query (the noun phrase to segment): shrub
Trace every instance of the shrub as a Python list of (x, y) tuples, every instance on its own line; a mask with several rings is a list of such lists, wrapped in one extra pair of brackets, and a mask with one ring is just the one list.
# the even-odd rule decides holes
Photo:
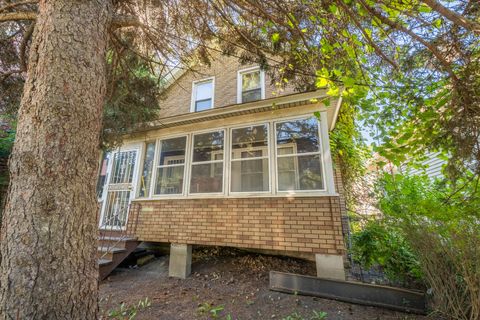
[(433, 182), (425, 177), (394, 175), (386, 175), (382, 180), (379, 190), (381, 196), (379, 205), (387, 220), (404, 235), (406, 241), (416, 254), (419, 264), (427, 282), (433, 293), (433, 306), (438, 313), (453, 319), (463, 319), (467, 320), (480, 319), (480, 193), (478, 189), (479, 176), (467, 175), (454, 183), (448, 182)]
[(411, 282), (418, 282), (422, 277), (421, 271), (417, 257), (401, 232), (392, 225), (383, 220), (371, 220), (359, 231), (352, 235), (352, 256), (355, 262), (359, 263), (362, 267), (368, 269), (376, 265), (380, 266), (391, 281), (401, 281), (405, 285)]

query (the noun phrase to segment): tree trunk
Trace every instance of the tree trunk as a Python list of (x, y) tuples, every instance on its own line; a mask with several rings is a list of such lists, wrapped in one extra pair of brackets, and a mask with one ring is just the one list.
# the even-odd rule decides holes
[(105, 58), (108, 27), (111, 5), (109, 0), (40, 0), (39, 13), (30, 51), (28, 74), (19, 112), (16, 140), (10, 161), (10, 184), (1, 227), (0, 296), (0, 319), (95, 319), (98, 314), (98, 269), (96, 258), (98, 228), (96, 223), (97, 211), (95, 184), (99, 153), (98, 149), (102, 110), (105, 92)]

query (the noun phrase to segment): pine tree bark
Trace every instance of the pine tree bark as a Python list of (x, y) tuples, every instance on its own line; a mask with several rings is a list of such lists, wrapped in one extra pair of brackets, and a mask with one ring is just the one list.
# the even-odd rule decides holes
[(10, 184), (1, 227), (0, 298), (0, 319), (95, 319), (98, 314), (98, 270), (96, 258), (98, 228), (96, 223), (97, 207), (95, 192), (95, 176), (97, 172), (102, 109), (105, 95), (105, 58), (111, 3), (107, 0), (40, 0), (39, 11), (29, 56), (28, 72), (19, 113), (16, 140), (10, 161)]

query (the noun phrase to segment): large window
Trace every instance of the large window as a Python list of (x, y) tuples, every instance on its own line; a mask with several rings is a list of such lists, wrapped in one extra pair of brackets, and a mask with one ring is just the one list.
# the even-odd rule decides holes
[[(162, 139), (157, 141), (156, 146), (154, 142), (146, 143), (143, 168), (139, 175), (139, 197), (158, 196), (191, 197), (241, 196), (300, 194), (305, 195), (328, 191), (334, 192), (330, 166), (324, 168), (322, 142), (326, 139), (320, 135), (320, 124), (314, 116), (289, 120), (270, 121), (265, 123), (248, 124), (244, 126), (205, 132), (193, 133), (183, 136)], [(115, 172), (122, 169), (114, 167), (112, 177), (116, 177)], [(153, 173), (154, 181), (150, 182)], [(151, 184), (153, 190), (149, 190)]]
[(205, 80), (194, 82), (193, 86), (192, 105), (192, 111), (196, 112), (206, 110), (213, 108), (214, 83), (213, 77), (212, 79)]
[(232, 129), (231, 134), (232, 138), (231, 151), (231, 192), (254, 192), (269, 191), (269, 168), (268, 135), (268, 124), (259, 125), (242, 128)]
[(239, 103), (244, 103), (259, 100), (263, 98), (264, 83), (264, 79), (263, 72), (258, 68), (254, 68), (253, 70), (251, 69), (239, 72), (239, 89)]
[(324, 183), (321, 159), (321, 149), (318, 122), (315, 118), (286, 121), (276, 123), (277, 179), (278, 191), (311, 190), (324, 190)]
[(223, 193), (224, 143), (224, 130), (193, 135), (193, 141), (192, 160), (190, 186), (190, 193)]
[(185, 166), (186, 144), (187, 139), (184, 135), (183, 137), (174, 138), (162, 140), (160, 141), (158, 162), (156, 179), (155, 194), (160, 195), (175, 195), (182, 194), (183, 190)]

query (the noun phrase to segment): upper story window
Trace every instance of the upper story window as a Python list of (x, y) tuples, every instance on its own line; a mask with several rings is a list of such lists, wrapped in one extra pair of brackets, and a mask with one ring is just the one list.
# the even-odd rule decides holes
[(210, 78), (204, 80), (193, 82), (192, 104), (191, 111), (196, 112), (211, 109), (213, 108), (214, 96), (214, 78)]
[(238, 76), (238, 90), (237, 103), (244, 103), (259, 100), (265, 98), (264, 72), (258, 67), (248, 69), (239, 71)]

